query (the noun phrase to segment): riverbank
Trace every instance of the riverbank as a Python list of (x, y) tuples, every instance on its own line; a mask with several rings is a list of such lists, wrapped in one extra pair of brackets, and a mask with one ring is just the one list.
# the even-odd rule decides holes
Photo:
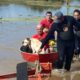
[(60, 1), (50, 2), (52, 1), (46, 2), (48, 1), (26, 1), (27, 6), (28, 5), (35, 6), (48, 7), (52, 7), (56, 8), (57, 7), (61, 7), (62, 4), (64, 4)]
[(61, 1), (40, 1), (28, 0), (13, 0), (15, 1), (9, 0), (0, 0), (0, 4), (6, 3), (5, 4), (13, 3), (17, 4), (15, 3), (19, 4), (23, 4), (31, 6), (35, 6), (46, 7), (54, 7), (54, 8), (58, 7), (58, 8), (62, 6), (63, 2)]

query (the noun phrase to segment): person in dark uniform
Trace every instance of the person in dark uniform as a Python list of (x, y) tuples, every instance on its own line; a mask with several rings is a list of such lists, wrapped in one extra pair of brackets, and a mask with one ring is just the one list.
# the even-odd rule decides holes
[[(78, 60), (80, 53), (80, 28), (79, 27), (75, 27), (75, 31), (74, 29), (75, 33), (75, 55), (78, 57), (76, 57)], [(75, 11), (74, 9), (73, 15), (77, 22), (78, 21), (80, 24), (80, 10), (76, 9)]]
[(70, 71), (71, 65), (71, 63), (73, 56), (74, 51), (75, 41), (73, 29), (74, 28), (73, 25), (77, 27), (80, 27), (80, 24), (71, 16), (66, 15), (68, 16), (64, 16), (62, 12), (58, 12), (55, 14), (56, 20), (55, 19), (54, 23), (51, 27), (45, 39), (43, 41), (42, 39), (42, 44), (39, 50), (39, 53), (41, 51), (44, 46), (50, 39), (54, 37), (53, 34), (54, 31), (56, 30), (58, 34), (57, 35), (57, 48), (59, 56), (58, 64), (57, 67), (58, 69), (62, 69), (64, 66), (64, 68), (66, 71)]

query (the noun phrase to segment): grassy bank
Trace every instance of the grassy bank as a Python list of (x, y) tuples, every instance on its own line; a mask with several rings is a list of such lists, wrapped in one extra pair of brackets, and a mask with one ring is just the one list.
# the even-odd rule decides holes
[(0, 0), (0, 4), (4, 4), (3, 3), (7, 4), (12, 3), (23, 4), (31, 6), (36, 6), (49, 7), (62, 7), (60, 6), (64, 3), (60, 0), (59, 1), (57, 0), (49, 1), (37, 0)]
[(26, 1), (27, 6), (28, 5), (38, 6), (42, 6), (45, 7), (43, 6), (50, 7), (60, 7), (62, 4), (62, 2), (58, 1), (53, 2), (49, 1), (48, 2), (46, 1)]
[(31, 18), (4, 18), (0, 19), (0, 23), (3, 22), (21, 22), (19, 21), (24, 22), (38, 22), (44, 17), (35, 17)]

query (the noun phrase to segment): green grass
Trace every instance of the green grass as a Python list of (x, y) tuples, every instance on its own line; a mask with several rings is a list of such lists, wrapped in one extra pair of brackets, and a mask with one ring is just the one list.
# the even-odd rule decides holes
[(26, 1), (25, 3), (28, 5), (32, 5), (35, 6), (33, 5), (40, 6), (44, 6), (42, 7), (47, 6), (48, 6), (51, 7), (49, 6), (56, 7), (60, 7), (62, 4), (62, 2), (59, 2), (55, 1), (57, 2), (53, 2), (49, 1), (50, 2), (44, 1)]
[(60, 1), (55, 1), (57, 0), (53, 1), (49, 1), (39, 0), (40, 1), (36, 0), (0, 0), (0, 4), (4, 4), (5, 2), (5, 4), (12, 3), (23, 4), (33, 6), (40, 6), (45, 7), (43, 6), (50, 7), (60, 7), (63, 3)]
[(0, 22), (18, 22), (22, 21), (31, 22), (37, 22), (41, 20), (43, 18), (41, 17), (36, 17), (34, 18), (4, 18), (0, 19)]

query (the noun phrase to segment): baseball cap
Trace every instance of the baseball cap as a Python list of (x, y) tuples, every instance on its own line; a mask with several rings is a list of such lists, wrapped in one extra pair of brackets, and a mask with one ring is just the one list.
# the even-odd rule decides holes
[(58, 17), (56, 21), (59, 22), (60, 22), (63, 16), (63, 14), (60, 10), (59, 12), (56, 12), (54, 16), (57, 16)]

